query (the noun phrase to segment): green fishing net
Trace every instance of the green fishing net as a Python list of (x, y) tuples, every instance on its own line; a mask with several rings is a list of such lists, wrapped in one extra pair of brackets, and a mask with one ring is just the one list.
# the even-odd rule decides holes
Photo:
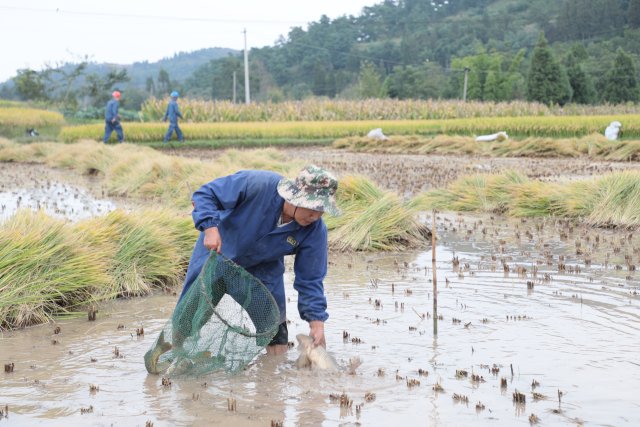
[(275, 337), (280, 321), (279, 309), (271, 293), (260, 281), (238, 265), (222, 256), (212, 252), (199, 275), (176, 306), (170, 319), (165, 325), (154, 344), (145, 355), (145, 365), (149, 373), (173, 375), (200, 375), (219, 370), (235, 372), (245, 367)]

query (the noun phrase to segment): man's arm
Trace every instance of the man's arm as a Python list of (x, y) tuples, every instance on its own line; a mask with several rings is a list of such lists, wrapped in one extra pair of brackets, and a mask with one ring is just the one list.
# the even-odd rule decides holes
[(248, 176), (246, 172), (240, 172), (233, 175), (222, 177), (202, 186), (193, 194), (192, 199), (194, 208), (192, 214), (195, 227), (200, 231), (204, 231), (209, 228), (218, 226), (220, 222), (220, 211), (233, 209), (245, 199)]
[(295, 278), (294, 287), (298, 292), (298, 309), (301, 318), (310, 324), (310, 334), (314, 340), (314, 344), (326, 346), (324, 332), (324, 322), (328, 319), (327, 306), (323, 283), (327, 270), (327, 228), (323, 221), (315, 225), (316, 228), (301, 244), (296, 253), (294, 265)]

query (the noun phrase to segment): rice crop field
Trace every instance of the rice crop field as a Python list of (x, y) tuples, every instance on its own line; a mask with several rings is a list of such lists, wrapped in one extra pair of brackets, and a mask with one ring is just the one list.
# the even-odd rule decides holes
[[(569, 104), (562, 107), (518, 101), (497, 103), (472, 101), (466, 102), (451, 100), (406, 100), (384, 99), (352, 100), (311, 99), (300, 101), (270, 102), (246, 104), (234, 104), (228, 101), (208, 101), (185, 98), (180, 98), (179, 104), (186, 121), (198, 122), (262, 122), (273, 121), (277, 122), (290, 121), (366, 121), (375, 120), (382, 121), (405, 120), (438, 120), (481, 117), (560, 116), (604, 115), (617, 114), (640, 114), (640, 106), (631, 103), (616, 105), (601, 105), (597, 106)], [(168, 100), (151, 98), (141, 106), (141, 121), (154, 122), (161, 120), (167, 108)]]
[[(543, 116), (471, 118), (439, 120), (386, 120), (327, 121), (249, 122), (199, 123), (185, 123), (181, 124), (186, 140), (228, 140), (237, 139), (239, 147), (243, 145), (243, 140), (269, 139), (320, 140), (359, 137), (354, 143), (352, 139), (337, 144), (357, 144), (365, 138), (370, 130), (380, 127), (392, 142), (397, 137), (412, 139), (427, 136), (441, 135), (449, 137), (491, 134), (505, 130), (510, 137), (545, 139), (565, 138), (579, 138), (594, 134), (602, 134), (609, 123), (615, 120), (621, 121), (623, 125), (622, 139), (640, 139), (640, 115), (628, 115), (626, 116)], [(124, 124), (125, 139), (130, 142), (155, 142), (162, 141), (168, 125), (162, 123), (143, 123), (131, 122)], [(90, 125), (65, 126), (60, 132), (59, 138), (67, 143), (85, 139), (102, 140), (104, 129), (103, 124), (88, 124)]]
[(57, 135), (64, 123), (64, 117), (58, 112), (40, 109), (19, 107), (10, 104), (4, 107), (0, 107), (0, 137), (16, 137), (26, 135), (27, 129), (33, 128), (37, 129), (39, 133), (53, 135)]

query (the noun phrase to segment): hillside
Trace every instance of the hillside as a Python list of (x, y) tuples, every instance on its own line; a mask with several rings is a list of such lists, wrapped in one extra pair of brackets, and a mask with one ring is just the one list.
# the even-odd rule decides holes
[[(304, 27), (295, 27), (275, 45), (250, 50), (251, 99), (257, 101), (276, 101), (314, 97), (358, 99), (379, 98), (417, 99), (441, 98), (458, 99), (463, 97), (464, 75), (468, 69), (467, 99), (483, 101), (507, 101), (525, 99), (547, 103), (614, 103), (640, 100), (637, 65), (640, 54), (640, 0), (442, 0), (435, 2), (420, 0), (386, 0), (362, 10), (358, 16), (344, 16), (334, 19), (323, 16)], [(236, 95), (244, 93), (242, 54), (228, 49), (216, 48), (188, 53), (181, 53), (156, 63), (136, 63), (125, 67), (130, 81), (119, 80), (109, 73), (114, 69), (106, 64), (90, 64), (84, 75), (73, 84), (81, 89), (73, 96), (93, 99), (92, 103), (99, 106), (104, 101), (96, 95), (114, 87), (128, 89), (129, 109), (138, 105), (147, 97), (166, 94), (173, 87), (188, 96), (205, 99), (233, 99), (233, 73), (238, 77), (235, 89)], [(535, 47), (540, 48), (555, 81), (551, 86), (561, 93), (537, 99), (529, 81)], [(46, 97), (47, 92), (9, 91), (5, 88), (0, 96), (21, 98)], [(88, 87), (81, 82), (93, 74), (109, 77)], [(38, 89), (38, 76), (27, 76), (28, 88)]]

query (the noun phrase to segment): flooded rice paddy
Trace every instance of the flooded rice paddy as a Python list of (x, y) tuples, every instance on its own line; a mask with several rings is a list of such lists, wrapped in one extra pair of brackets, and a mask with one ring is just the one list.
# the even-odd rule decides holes
[[(155, 425), (236, 425), (240, 426), (355, 425), (503, 426), (530, 425), (640, 425), (640, 401), (636, 395), (640, 378), (640, 303), (639, 288), (640, 238), (626, 231), (597, 230), (562, 221), (440, 215), (438, 220), (437, 267), (438, 304), (437, 337), (434, 331), (431, 251), (346, 255), (332, 254), (329, 274), (325, 282), (330, 318), (326, 326), (328, 349), (344, 367), (354, 355), (364, 360), (355, 375), (300, 371), (295, 367), (296, 349), (281, 357), (261, 355), (244, 371), (234, 376), (218, 373), (198, 378), (166, 378), (146, 374), (142, 358), (171, 313), (177, 297), (173, 294), (118, 301), (100, 307), (95, 323), (77, 319), (1, 334), (0, 361), (15, 364), (12, 373), (0, 373), (0, 409), (8, 405), (9, 417), (0, 420), (0, 425)], [(309, 329), (298, 317), (290, 264), (287, 272), (289, 337)]]
[[(466, 155), (416, 155), (357, 153), (329, 148), (315, 148), (311, 149), (307, 148), (278, 148), (288, 158), (317, 164), (334, 172), (339, 176), (354, 174), (363, 174), (384, 188), (396, 192), (402, 196), (411, 197), (422, 191), (445, 187), (461, 176), (476, 173), (496, 173), (508, 170), (515, 170), (532, 179), (555, 180), (570, 177), (575, 178), (629, 169), (640, 169), (640, 162), (595, 161), (583, 158), (495, 158)], [(206, 149), (189, 149), (183, 150), (165, 149), (168, 154), (205, 159), (212, 159), (219, 155), (221, 151)]]
[(114, 210), (116, 206), (127, 209), (136, 206), (129, 200), (106, 196), (106, 190), (101, 180), (96, 177), (80, 175), (68, 170), (51, 168), (41, 164), (0, 163), (0, 222), (10, 217), (19, 209), (44, 210), (47, 214), (57, 218), (72, 221), (77, 221), (104, 214)]

